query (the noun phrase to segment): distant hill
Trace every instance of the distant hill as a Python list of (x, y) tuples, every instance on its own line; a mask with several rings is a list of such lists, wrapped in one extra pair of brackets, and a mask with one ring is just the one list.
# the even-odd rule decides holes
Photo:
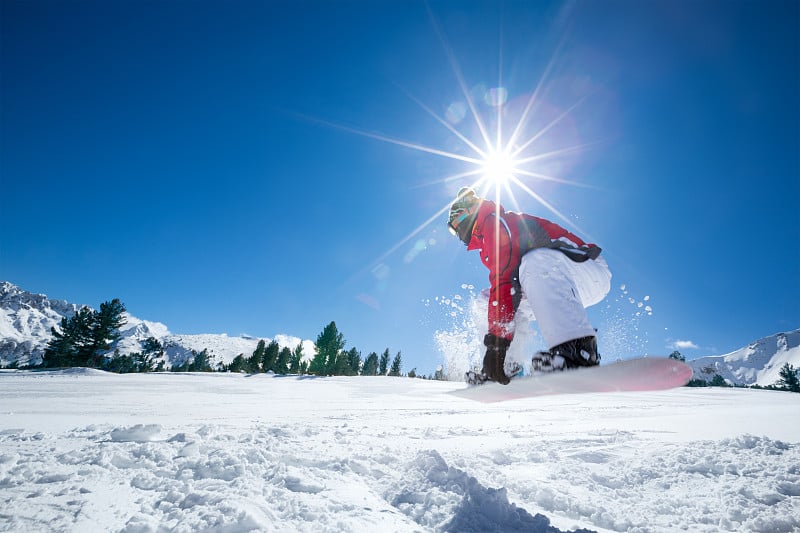
[[(63, 317), (73, 315), (81, 306), (61, 300), (50, 300), (46, 295), (30, 293), (7, 281), (0, 281), (0, 366), (8, 366), (15, 362), (21, 365), (38, 364), (51, 337), (51, 327), (59, 325)], [(192, 350), (199, 352), (206, 348), (217, 362), (229, 363), (237, 354), (251, 355), (261, 339), (249, 336), (237, 336), (231, 337), (226, 334), (208, 334), (186, 335), (171, 333), (165, 324), (140, 319), (125, 312), (126, 323), (120, 330), (121, 338), (112, 346), (111, 353), (118, 349), (121, 354), (141, 351), (141, 342), (150, 337), (158, 339), (165, 347), (165, 354), (168, 365), (181, 364), (191, 357)], [(315, 353), (314, 342), (287, 335), (279, 334), (272, 339), (264, 338), (267, 343), (274, 339), (279, 345), (293, 349), (302, 341), (306, 359), (310, 360)]]
[(731, 384), (738, 385), (758, 385), (765, 386), (774, 384), (779, 378), (779, 371), (784, 364), (788, 363), (796, 368), (800, 368), (800, 328), (793, 331), (775, 334), (758, 340), (747, 346), (726, 355), (701, 357), (687, 362), (694, 370), (694, 378), (711, 381), (716, 373)]

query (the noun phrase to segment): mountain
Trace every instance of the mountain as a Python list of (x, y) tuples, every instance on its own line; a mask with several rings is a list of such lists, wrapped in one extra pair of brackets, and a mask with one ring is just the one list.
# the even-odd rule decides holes
[(59, 324), (63, 316), (71, 316), (81, 307), (62, 300), (50, 300), (45, 295), (29, 293), (6, 281), (0, 281), (0, 367), (16, 361), (23, 364), (40, 362), (48, 341), (51, 337), (51, 327)]
[[(51, 337), (51, 328), (59, 325), (63, 317), (72, 315), (83, 306), (72, 304), (63, 300), (49, 300), (46, 295), (30, 293), (7, 281), (0, 281), (0, 367), (8, 366), (16, 362), (20, 365), (38, 364)], [(251, 355), (261, 339), (245, 335), (230, 337), (226, 334), (199, 334), (191, 335), (171, 333), (166, 325), (137, 318), (129, 313), (125, 313), (126, 324), (120, 329), (120, 338), (112, 345), (111, 354), (116, 350), (123, 354), (141, 351), (141, 342), (152, 336), (159, 340), (165, 348), (165, 354), (167, 365), (180, 364), (191, 358), (193, 350), (199, 352), (206, 349), (215, 361), (228, 363), (238, 354)], [(305, 358), (310, 360), (315, 353), (314, 342), (279, 333), (274, 339), (282, 347), (293, 349), (302, 341)], [(264, 338), (268, 344), (272, 339)]]
[(779, 371), (787, 362), (796, 368), (800, 367), (800, 328), (793, 331), (775, 334), (758, 340), (745, 347), (725, 355), (701, 357), (687, 362), (694, 370), (694, 378), (710, 382), (716, 373), (733, 385), (759, 385), (764, 386), (771, 385), (780, 379)]

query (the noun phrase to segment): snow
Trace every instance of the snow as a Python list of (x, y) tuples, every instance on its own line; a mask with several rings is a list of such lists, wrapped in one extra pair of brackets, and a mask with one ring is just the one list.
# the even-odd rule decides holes
[(742, 389), (684, 388), (658, 392), (555, 396), (486, 405), (445, 394), (464, 384), (389, 377), (331, 377), (218, 374), (115, 374), (77, 369), (54, 372), (0, 371), (0, 531), (229, 531), (513, 531), (554, 532), (575, 530), (644, 532), (793, 531), (800, 529), (800, 425), (793, 423), (800, 408), (800, 394)]

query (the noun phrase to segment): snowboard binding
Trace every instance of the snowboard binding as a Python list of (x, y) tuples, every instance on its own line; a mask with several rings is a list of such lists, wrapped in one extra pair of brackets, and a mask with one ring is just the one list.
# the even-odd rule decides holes
[[(479, 370), (477, 369), (465, 372), (465, 381), (470, 385), (481, 385), (488, 381), (492, 381), (486, 374)], [(520, 364), (514, 361), (506, 361), (504, 365), (504, 370), (506, 375), (510, 379), (522, 374), (523, 368)]]
[(549, 352), (545, 352), (539, 351), (532, 358), (532, 363), (531, 370), (535, 373), (545, 373), (564, 370), (566, 367), (566, 361), (561, 355), (553, 355)]
[(532, 358), (532, 371), (541, 373), (599, 365), (600, 357), (597, 351), (597, 344), (595, 335), (571, 340), (554, 347), (548, 352), (537, 352)]

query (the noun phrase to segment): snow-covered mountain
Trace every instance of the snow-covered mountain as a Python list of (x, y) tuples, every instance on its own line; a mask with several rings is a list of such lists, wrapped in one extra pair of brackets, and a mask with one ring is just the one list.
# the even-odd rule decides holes
[[(60, 324), (63, 317), (72, 315), (82, 307), (62, 300), (49, 300), (46, 295), (30, 293), (7, 281), (0, 281), (0, 366), (7, 366), (15, 362), (22, 365), (39, 363), (51, 336), (51, 328)], [(117, 349), (122, 354), (142, 351), (141, 342), (153, 336), (164, 345), (167, 364), (181, 364), (190, 357), (193, 350), (199, 352), (206, 349), (215, 361), (228, 363), (239, 354), (250, 355), (256, 348), (260, 338), (243, 335), (231, 337), (226, 334), (208, 334), (186, 335), (171, 333), (165, 324), (140, 319), (125, 312), (126, 323), (120, 330), (120, 338), (112, 347), (112, 352)], [(280, 346), (293, 349), (302, 341), (306, 359), (313, 357), (315, 350), (314, 342), (287, 335), (280, 334), (273, 338)], [(263, 339), (268, 343), (273, 339)]]
[(800, 328), (793, 331), (775, 334), (758, 340), (745, 347), (725, 355), (704, 357), (686, 362), (694, 369), (694, 378), (710, 381), (716, 373), (731, 384), (742, 385), (758, 385), (765, 386), (774, 384), (780, 378), (779, 371), (787, 362), (796, 368), (800, 367)]
[(6, 365), (15, 361), (25, 364), (40, 361), (45, 348), (51, 336), (51, 327), (59, 324), (63, 316), (72, 316), (81, 307), (62, 300), (50, 300), (45, 295), (29, 293), (6, 281), (0, 281), (0, 365)]

